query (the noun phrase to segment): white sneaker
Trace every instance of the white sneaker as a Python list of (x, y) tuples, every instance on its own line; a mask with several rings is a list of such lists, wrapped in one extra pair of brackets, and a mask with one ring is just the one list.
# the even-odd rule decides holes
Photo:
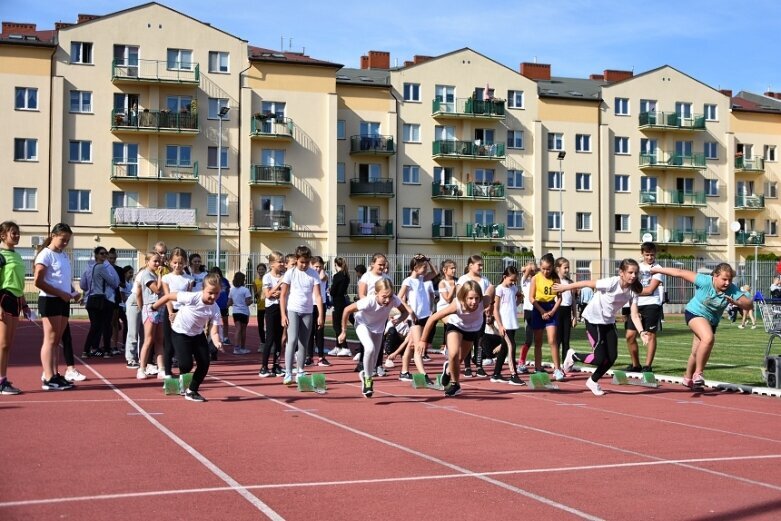
[(385, 368), (390, 368), (388, 369), (395, 367), (393, 360), (389, 359), (389, 358), (385, 360), (384, 365)]
[(166, 373), (162, 372), (158, 372), (156, 376), (157, 379), (163, 379), (163, 380), (169, 377)]
[(386, 372), (384, 367), (381, 366), (377, 368), (376, 373), (377, 371), (377, 376), (382, 377), (386, 376)]
[(153, 376), (157, 375), (159, 371), (156, 365), (151, 364), (147, 364), (145, 371), (146, 376)]
[(586, 386), (590, 389), (593, 394), (597, 396), (601, 396), (605, 394), (605, 391), (602, 390), (598, 382), (594, 382), (590, 377), (586, 381)]
[(562, 365), (562, 370), (566, 373), (571, 372), (574, 366), (574, 357), (575, 351), (571, 348), (567, 351), (564, 362)]
[(235, 347), (233, 350), (233, 354), (236, 355), (242, 355), (249, 354), (250, 350), (240, 347)]
[(329, 351), (328, 350), (328, 355), (331, 356), (339, 356), (340, 349), (338, 347), (334, 347), (334, 348)]
[(147, 379), (148, 377), (148, 375), (143, 370), (139, 368), (137, 371), (136, 378), (140, 380)]
[(359, 352), (354, 355), (356, 356), (353, 356), (353, 361), (360, 361), (361, 357), (361, 353)]
[(563, 371), (560, 369), (555, 369), (553, 375), (555, 380), (558, 381), (562, 381), (565, 379), (565, 375)]
[(348, 348), (340, 348), (336, 356), (343, 357), (347, 356), (351, 356), (351, 350)]
[(494, 359), (490, 358), (486, 358), (482, 360), (483, 365), (494, 365)]
[(86, 380), (86, 376), (82, 374), (74, 368), (75, 369), (68, 369), (63, 377), (69, 382), (80, 381)]
[(299, 378), (307, 376), (307, 374), (305, 371), (301, 370), (300, 369), (297, 373), (295, 379), (297, 383), (299, 379)]
[(289, 374), (286, 374), (283, 379), (283, 384), (286, 385), (291, 385), (293, 382), (293, 376)]

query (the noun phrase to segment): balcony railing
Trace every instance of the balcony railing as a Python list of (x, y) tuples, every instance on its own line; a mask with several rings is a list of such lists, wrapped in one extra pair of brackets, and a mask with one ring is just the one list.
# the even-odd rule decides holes
[(641, 229), (640, 232), (640, 241), (645, 242), (646, 242), (645, 239), (647, 239), (646, 234), (650, 235), (651, 237), (650, 241), (653, 242), (657, 242), (658, 240), (658, 234), (656, 230), (646, 229)]
[(197, 213), (196, 209), (143, 208), (141, 207), (113, 207), (111, 210), (110, 220), (112, 228), (173, 228), (178, 229), (185, 228), (198, 229)]
[(681, 155), (679, 154), (640, 154), (639, 167), (649, 169), (704, 169), (706, 166), (704, 154)]
[(706, 197), (704, 192), (688, 192), (680, 190), (658, 190), (654, 191), (646, 191), (640, 192), (639, 202), (639, 206), (676, 207), (702, 207), (706, 206)]
[(478, 100), (471, 98), (458, 98), (453, 101), (444, 101), (437, 99), (432, 100), (432, 115), (436, 117), (459, 117), (478, 118), (501, 119), (505, 119), (505, 100), (496, 99), (490, 100)]
[(375, 135), (355, 135), (351, 137), (351, 144), (350, 153), (353, 155), (380, 155), (389, 156), (395, 154), (395, 148), (393, 136)]
[(355, 220), (351, 220), (349, 223), (350, 236), (356, 238), (392, 238), (394, 235), (393, 224), (393, 220), (380, 220), (372, 222), (363, 222)]
[(283, 210), (254, 210), (252, 215), (253, 219), (249, 229), (256, 231), (262, 230), (277, 231), (292, 230), (292, 212)]
[(462, 185), (456, 184), (440, 184), (435, 181), (432, 185), (432, 199), (450, 199), (473, 200), (505, 200), (505, 185), (497, 182), (488, 184), (471, 182)]
[(704, 114), (694, 114), (689, 117), (684, 117), (674, 112), (644, 112), (639, 114), (639, 126), (641, 129), (646, 128), (664, 130), (675, 130), (696, 131), (705, 130), (706, 127)]
[(735, 242), (739, 245), (750, 246), (765, 245), (765, 232), (747, 232), (739, 231), (735, 233)]
[(505, 225), (496, 223), (491, 224), (469, 223), (454, 223), (449, 225), (439, 224), (432, 224), (432, 239), (439, 240), (480, 240), (489, 241), (497, 239), (503, 239), (505, 236)]
[(264, 165), (252, 164), (250, 172), (250, 185), (270, 185), (287, 186), (292, 185), (292, 167), (289, 165)]
[(658, 241), (670, 245), (706, 244), (708, 244), (708, 235), (707, 230), (703, 229), (698, 230), (669, 230), (663, 241)]
[(251, 118), (251, 137), (274, 139), (292, 139), (293, 135), (294, 125), (292, 119), (286, 117), (280, 118), (269, 115), (256, 115)]
[(165, 110), (159, 111), (144, 110), (137, 113), (129, 113), (123, 110), (113, 109), (111, 115), (111, 131), (118, 131), (147, 132), (181, 133), (197, 134), (199, 130), (198, 117), (197, 113), (187, 111), (178, 113)]
[(735, 197), (735, 209), (759, 210), (765, 208), (765, 199), (764, 195), (739, 195)]
[(186, 68), (180, 63), (181, 68), (168, 68), (168, 61), (154, 60), (136, 60), (136, 63), (128, 64), (123, 60), (112, 60), (112, 82), (141, 82), (198, 85), (200, 81), (199, 63), (189, 63)]
[(736, 171), (741, 172), (762, 172), (765, 170), (764, 163), (764, 158), (755, 156), (753, 157), (746, 157), (740, 156), (735, 158), (735, 167)]
[(144, 160), (134, 163), (127, 163), (126, 161), (118, 159), (112, 159), (112, 166), (111, 179), (115, 181), (139, 181), (162, 182), (197, 182), (199, 178), (199, 169), (198, 160), (189, 165), (172, 165), (156, 160)]
[(350, 196), (357, 196), (390, 197), (394, 197), (394, 188), (393, 179), (389, 178), (379, 178), (371, 180), (364, 180), (355, 178), (350, 180)]
[(437, 140), (432, 143), (433, 157), (450, 157), (458, 159), (499, 160), (505, 159), (505, 145), (502, 143), (481, 145), (473, 142), (449, 140)]

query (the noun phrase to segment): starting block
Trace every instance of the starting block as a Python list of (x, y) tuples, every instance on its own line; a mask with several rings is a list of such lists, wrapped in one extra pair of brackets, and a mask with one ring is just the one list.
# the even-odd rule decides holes
[(555, 383), (551, 382), (549, 374), (546, 372), (537, 372), (529, 375), (529, 387), (533, 390), (557, 390), (560, 388)]
[(435, 383), (431, 384), (426, 382), (426, 375), (422, 374), (413, 374), (412, 387), (416, 389), (424, 389), (443, 390), (444, 388), (441, 383), (441, 374), (437, 375)]
[(633, 385), (654, 388), (658, 388), (659, 384), (656, 379), (654, 373), (650, 372), (643, 372), (641, 377), (639, 380), (633, 379), (629, 379), (625, 371), (619, 370), (614, 370), (612, 383), (616, 385)]
[(321, 373), (315, 373), (311, 375), (301, 376), (297, 379), (297, 389), (301, 392), (314, 392), (318, 394), (325, 394), (327, 388), (325, 375)]
[(193, 375), (192, 373), (181, 374), (179, 377), (169, 377), (164, 380), (164, 386), (163, 386), (165, 395), (183, 395), (190, 385)]
[(326, 378), (325, 374), (321, 373), (313, 373), (311, 377), (313, 387), (315, 392), (319, 394), (325, 394), (327, 389)]

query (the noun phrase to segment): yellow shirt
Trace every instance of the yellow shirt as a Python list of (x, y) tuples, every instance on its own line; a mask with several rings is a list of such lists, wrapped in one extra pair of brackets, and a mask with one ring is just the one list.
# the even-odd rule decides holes
[(549, 302), (554, 301), (556, 296), (552, 289), (554, 283), (553, 279), (545, 278), (541, 273), (537, 273), (534, 277), (535, 287), (535, 300), (541, 302)]
[(254, 280), (255, 295), (257, 303), (257, 308), (260, 312), (260, 310), (265, 310), (265, 300), (263, 287), (261, 278), (256, 277)]

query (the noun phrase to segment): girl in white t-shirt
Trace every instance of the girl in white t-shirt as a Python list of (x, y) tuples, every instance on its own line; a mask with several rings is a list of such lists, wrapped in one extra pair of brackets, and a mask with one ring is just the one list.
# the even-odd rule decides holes
[[(364, 349), (364, 362), (366, 368), (376, 367), (386, 323), (393, 308), (398, 308), (401, 314), (392, 320), (396, 323), (401, 322), (406, 318), (408, 311), (398, 296), (393, 294), (393, 285), (389, 279), (383, 278), (376, 282), (371, 295), (358, 300), (345, 308), (342, 317), (342, 331), (337, 340), (340, 344), (345, 342), (347, 326), (350, 314), (354, 312), (355, 326), (355, 331)], [(359, 372), (362, 385), (362, 394), (367, 398), (373, 395), (373, 381), (370, 369), (365, 369)]]
[[(421, 254), (417, 254), (410, 260), (410, 275), (403, 280), (398, 296), (407, 308), (413, 323), (409, 333), (411, 339), (403, 356), (400, 380), (411, 380), (412, 376), (409, 372), (409, 363), (414, 354), (414, 360), (418, 373), (426, 375), (423, 359), (427, 347), (421, 350), (419, 346), (422, 337), (424, 346), (430, 345), (432, 338), (420, 336), (431, 314), (431, 306), (430, 299), (425, 282), (435, 277), (437, 272), (427, 257)], [(431, 328), (429, 334), (433, 335), (434, 328)]]
[[(469, 257), (465, 274), (458, 278), (456, 285), (458, 288), (465, 282), (470, 280), (476, 283), (480, 286), (482, 293), (484, 313), (488, 316), (493, 315), (493, 309), (495, 289), (487, 277), (482, 275), (483, 265), (483, 258), (479, 255), (473, 255)], [(465, 365), (464, 376), (469, 377), (479, 376), (486, 377), (487, 375), (482, 367), (482, 350), (479, 346), (479, 342), (482, 331), (482, 325), (481, 330), (476, 339), (473, 346), (474, 352), (471, 357), (466, 357), (464, 361)], [(476, 373), (473, 374), (470, 363), (472, 360), (476, 365)]]
[[(192, 291), (194, 282), (192, 276), (187, 274), (184, 270), (187, 259), (183, 252), (176, 248), (169, 261), (169, 265), (172, 271), (162, 276), (163, 294)], [(168, 323), (162, 321), (164, 340), (163, 372), (158, 374), (159, 379), (163, 373), (162, 378), (172, 375), (172, 363), (174, 356), (174, 350), (172, 340), (172, 331), (171, 324), (174, 322), (176, 314), (180, 306), (175, 302), (169, 302), (166, 306), (168, 314)]]
[[(284, 374), (279, 364), (279, 357), (281, 352), (283, 332), (279, 302), (281, 291), (281, 284), (284, 273), (284, 255), (278, 251), (274, 251), (268, 255), (268, 270), (262, 278), (262, 295), (265, 300), (265, 313), (264, 317), (265, 323), (266, 339), (262, 347), (261, 362), (259, 377), (264, 378), (271, 376), (280, 376)], [(273, 351), (273, 366), (269, 369), (269, 358)]]
[(525, 335), (524, 342), (521, 347), (521, 351), (517, 366), (519, 373), (528, 373), (526, 362), (528, 352), (534, 341), (534, 332), (531, 324), (533, 312), (533, 306), (530, 294), (531, 281), (538, 270), (536, 262), (532, 260), (528, 261), (521, 273), (520, 287), (523, 297), (523, 306), (522, 306), (525, 325)]
[[(557, 338), (560, 344), (561, 360), (565, 359), (566, 353), (570, 347), (571, 329), (576, 326), (578, 320), (577, 311), (577, 307), (573, 304), (577, 302), (578, 294), (577, 290), (569, 290), (561, 293), (561, 302), (557, 311)], [(570, 263), (565, 257), (558, 257), (555, 262), (555, 270), (559, 277), (561, 283), (571, 283), (570, 274)]]
[(219, 332), (219, 326), (222, 321), (220, 309), (215, 303), (222, 289), (221, 277), (217, 274), (209, 274), (204, 279), (202, 292), (170, 292), (149, 306), (154, 311), (158, 310), (164, 305), (175, 302), (179, 306), (172, 324), (172, 338), (179, 366), (180, 376), (189, 373), (193, 367), (193, 358), (195, 361), (196, 369), (188, 389), (183, 390), (185, 399), (197, 402), (207, 402), (206, 398), (199, 394), (199, 387), (207, 375), (210, 364), (209, 346), (203, 330), (211, 320), (210, 335), (216, 348), (222, 351), (222, 344)]
[(232, 282), (233, 287), (230, 290), (228, 300), (228, 306), (233, 308), (232, 312), (234, 323), (236, 330), (234, 340), (234, 347), (233, 351), (235, 355), (240, 355), (249, 354), (250, 350), (246, 348), (246, 331), (249, 320), (250, 311), (249, 306), (252, 302), (252, 295), (250, 290), (245, 286), (246, 278), (245, 274), (241, 272), (235, 272)]
[[(456, 282), (455, 275), (457, 267), (455, 262), (451, 259), (447, 259), (442, 262), (440, 271), (441, 275), (441, 279), (438, 285), (438, 299), (435, 311), (439, 311), (451, 303), (455, 296), (456, 292)], [(442, 354), (446, 354), (446, 346), (443, 339), (443, 343), (441, 349)]]
[(643, 343), (647, 342), (647, 332), (642, 330), (642, 324), (637, 305), (637, 295), (644, 289), (638, 278), (639, 264), (632, 259), (626, 259), (621, 262), (617, 276), (596, 280), (588, 280), (566, 284), (555, 283), (552, 288), (556, 293), (587, 287), (594, 289), (594, 296), (584, 310), (583, 315), (589, 340), (594, 352), (580, 354), (571, 349), (567, 353), (562, 367), (565, 372), (571, 371), (575, 362), (580, 362), (596, 366), (596, 370), (586, 382), (586, 386), (597, 396), (605, 394), (597, 381), (613, 366), (617, 357), (617, 336), (615, 324), (616, 315), (627, 302), (631, 302), (631, 318), (641, 333)]
[(196, 253), (191, 253), (189, 257), (189, 267), (188, 265), (189, 274), (193, 279), (193, 284), (192, 291), (201, 291), (203, 288), (203, 281), (207, 274), (202, 268), (202, 259), (200, 255)]
[[(508, 345), (509, 353), (508, 363), (510, 371), (510, 377), (508, 384), (520, 386), (525, 384), (518, 373), (516, 366), (516, 333), (519, 328), (517, 309), (522, 297), (517, 286), (518, 271), (512, 264), (504, 270), (501, 283), (495, 288), (495, 302), (493, 314), (494, 324), (498, 334)], [(501, 379), (502, 364), (497, 362), (494, 367), (494, 377)]]
[[(388, 261), (384, 254), (379, 253), (375, 253), (372, 257), (369, 268), (358, 280), (357, 285), (357, 295), (358, 299), (373, 295), (376, 282), (384, 278), (388, 278), (386, 271), (388, 267)], [(363, 370), (363, 348), (359, 346), (359, 352), (356, 357), (360, 356), (359, 361), (354, 370), (356, 372)]]

